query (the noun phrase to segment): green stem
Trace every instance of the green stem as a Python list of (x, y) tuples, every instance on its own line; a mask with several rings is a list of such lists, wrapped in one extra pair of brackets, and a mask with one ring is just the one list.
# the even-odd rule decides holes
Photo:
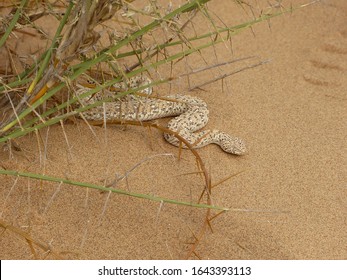
[(11, 170), (6, 170), (0, 169), (0, 174), (7, 175), (23, 177), (34, 179), (47, 181), (67, 184), (77, 186), (100, 190), (100, 191), (116, 193), (121, 195), (125, 195), (133, 197), (145, 199), (162, 203), (168, 203), (173, 204), (193, 207), (198, 208), (205, 208), (226, 211), (230, 209), (226, 208), (212, 205), (195, 203), (181, 201), (155, 196), (145, 194), (130, 192), (124, 190), (107, 187), (76, 181), (66, 179), (62, 178), (53, 177), (41, 174), (32, 173), (26, 172), (22, 172)]
[(62, 19), (58, 27), (51, 44), (42, 63), (41, 67), (40, 67), (36, 76), (28, 89), (28, 94), (32, 94), (31, 93), (42, 76), (47, 67), (52, 56), (53, 51), (56, 46), (58, 41), (58, 37), (59, 37), (62, 31), (63, 27), (64, 27), (69, 16), (74, 5), (74, 1), (70, 1), (69, 5), (67, 8), (63, 18)]
[(22, 0), (20, 5), (16, 11), (16, 12), (13, 17), (10, 23), (8, 28), (6, 30), (3, 36), (1, 37), (0, 42), (0, 49), (6, 41), (19, 19), (21, 15), (23, 9), (26, 4), (27, 4), (28, 0)]

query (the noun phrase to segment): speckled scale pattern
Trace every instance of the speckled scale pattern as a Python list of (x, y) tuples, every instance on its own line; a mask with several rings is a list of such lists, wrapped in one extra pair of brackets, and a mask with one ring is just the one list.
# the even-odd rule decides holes
[[(203, 147), (209, 144), (218, 144), (225, 152), (240, 155), (245, 154), (246, 150), (245, 144), (243, 140), (218, 130), (207, 130), (196, 132), (206, 126), (208, 122), (209, 112), (207, 105), (202, 99), (196, 97), (179, 95), (174, 95), (165, 97), (166, 100), (128, 95), (115, 101), (104, 103), (104, 106), (99, 106), (83, 112), (83, 116), (88, 120), (104, 120), (104, 116), (108, 120), (125, 120), (146, 121), (158, 119), (166, 117), (176, 117), (168, 122), (168, 129), (176, 132), (191, 144), (195, 148)], [(122, 90), (139, 87), (152, 82), (145, 76), (138, 76), (131, 78), (127, 84), (121, 82), (112, 87)], [(80, 103), (84, 106), (109, 97), (112, 97), (115, 93), (111, 91), (104, 91), (103, 93), (99, 92), (92, 97), (84, 98), (80, 98)], [(180, 142), (177, 138), (170, 134), (164, 133), (164, 138), (172, 145), (179, 146)], [(86, 92), (88, 88), (81, 87), (75, 92), (78, 96)], [(141, 92), (150, 95), (153, 89), (149, 87)], [(186, 148), (184, 144), (182, 148)]]

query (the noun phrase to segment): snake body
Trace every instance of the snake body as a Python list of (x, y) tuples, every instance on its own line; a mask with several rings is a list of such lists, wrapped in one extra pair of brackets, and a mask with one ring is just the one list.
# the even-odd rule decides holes
[[(246, 150), (245, 144), (243, 140), (218, 130), (207, 130), (196, 132), (206, 126), (208, 121), (209, 111), (205, 102), (199, 98), (190, 96), (176, 95), (168, 96), (162, 99), (130, 95), (128, 95), (115, 101), (104, 103), (104, 106), (98, 106), (83, 112), (83, 116), (88, 120), (115, 120), (146, 121), (169, 117), (175, 117), (167, 123), (169, 129), (176, 132), (195, 148), (200, 148), (210, 144), (216, 144), (220, 146), (222, 150), (228, 153), (239, 155), (245, 154)], [(115, 85), (116, 88), (122, 89), (139, 87), (147, 84), (151, 82), (147, 77), (138, 76), (130, 79), (128, 84), (122, 83)], [(114, 95), (114, 92), (110, 91), (109, 92), (99, 93), (90, 98), (81, 98), (80, 103), (84, 106)], [(180, 146), (180, 141), (173, 135), (168, 133), (164, 133), (164, 137), (166, 141), (175, 146)], [(86, 89), (81, 88), (75, 92), (78, 96), (84, 93)], [(147, 88), (144, 92), (148, 94), (152, 92), (151, 88)], [(182, 148), (187, 148), (183, 144)]]

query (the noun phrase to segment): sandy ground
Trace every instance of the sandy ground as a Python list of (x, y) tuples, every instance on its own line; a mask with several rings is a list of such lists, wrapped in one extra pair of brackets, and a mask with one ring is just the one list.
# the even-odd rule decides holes
[[(212, 179), (212, 184), (241, 171), (245, 171), (213, 189), (212, 197), (214, 204), (244, 211), (228, 211), (211, 221), (213, 231), (206, 232), (190, 258), (215, 259), (347, 259), (347, 133), (346, 95), (347, 81), (347, 4), (345, 0), (325, 0), (320, 3), (270, 21), (270, 26), (265, 22), (234, 37), (231, 50), (229, 42), (201, 52), (206, 61), (196, 54), (174, 67), (174, 76), (188, 72), (187, 64), (194, 69), (241, 57), (254, 56), (258, 58), (204, 72), (191, 78), (191, 85), (263, 60), (271, 60), (267, 64), (224, 78), (224, 83), (216, 82), (189, 93), (201, 97), (208, 103), (210, 110), (209, 128), (220, 128), (247, 141), (249, 154), (239, 157), (226, 154), (217, 146), (208, 146), (198, 151)], [(191, 247), (190, 243), (203, 225), (206, 210), (155, 202), (56, 183), (42, 183), (32, 180), (1, 176), (0, 200), (2, 220), (30, 234), (34, 239), (49, 245), (60, 257), (83, 259), (185, 259)], [(102, 185), (111, 182), (140, 163), (128, 176), (127, 180), (118, 181), (117, 188), (185, 201), (196, 202), (204, 186), (202, 178), (197, 174), (185, 175), (197, 170), (194, 156), (188, 151), (183, 151), (181, 160), (177, 161), (177, 149), (164, 141), (160, 132), (139, 127), (90, 128), (82, 122), (74, 124), (57, 125), (41, 132), (41, 139), (34, 134), (18, 139), (22, 152), (14, 152), (12, 160), (6, 150), (0, 150), (0, 164), (8, 169), (35, 172)], [(8, 230), (0, 235), (0, 259), (31, 259), (33, 255), (27, 243)], [(246, 17), (241, 9), (217, 0), (210, 7), (227, 25)], [(154, 91), (187, 92), (188, 82), (185, 77), (174, 81), (170, 86), (161, 86)], [(197, 17), (193, 23), (196, 28), (207, 26), (204, 17)], [(58, 258), (37, 248), (39, 258)], [(296, 5), (306, 1), (290, 1)], [(161, 72), (166, 78), (169, 70)], [(160, 120), (159, 124), (165, 124), (168, 120)]]

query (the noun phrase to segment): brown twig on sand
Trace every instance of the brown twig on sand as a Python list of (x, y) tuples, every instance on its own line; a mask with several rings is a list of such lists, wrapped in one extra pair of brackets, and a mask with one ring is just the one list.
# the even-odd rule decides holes
[(221, 75), (213, 79), (209, 80), (205, 82), (195, 86), (191, 88), (190, 89), (190, 90), (194, 90), (202, 87), (206, 85), (210, 84), (219, 80), (221, 80), (229, 76), (242, 72), (242, 71), (257, 67), (258, 66), (260, 66), (264, 64), (269, 63), (270, 60), (265, 60), (258, 63), (248, 66), (243, 67), (232, 72)]
[(34, 245), (48, 253), (46, 254), (51, 254), (57, 258), (58, 259), (62, 259), (62, 257), (58, 254), (53, 251), (48, 244), (46, 244), (33, 238), (27, 233), (16, 227), (11, 225), (4, 221), (5, 220), (0, 219), (0, 227), (4, 229), (4, 231), (8, 230), (20, 236), (25, 239), (26, 242), (28, 243), (33, 255), (37, 260), (38, 258), (37, 254), (33, 246)]

